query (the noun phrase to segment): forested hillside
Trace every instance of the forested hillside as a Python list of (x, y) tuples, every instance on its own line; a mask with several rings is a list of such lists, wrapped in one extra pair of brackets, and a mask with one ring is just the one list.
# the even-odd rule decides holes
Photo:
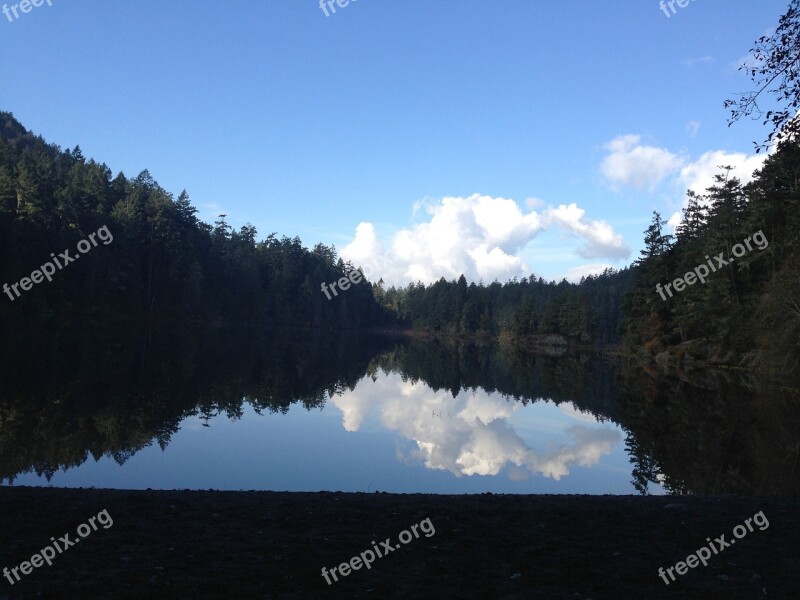
[[(752, 181), (745, 186), (725, 167), (704, 196), (690, 195), (689, 202), (675, 236), (663, 233), (664, 222), (656, 212), (644, 239), (646, 245), (638, 262), (638, 276), (635, 287), (625, 300), (624, 338), (629, 349), (652, 357), (672, 347), (671, 353), (660, 357), (672, 363), (679, 363), (687, 356), (745, 365), (761, 363), (779, 372), (794, 370), (800, 358), (800, 202), (800, 146), (795, 142), (783, 142)], [(705, 282), (697, 280), (680, 290), (660, 291), (677, 279), (699, 271)]]
[(0, 283), (15, 284), (66, 249), (75, 255), (75, 245), (104, 226), (114, 238), (112, 243), (96, 245), (86, 256), (59, 269), (48, 283), (46, 279), (16, 297), (11, 291), (0, 297), (0, 315), (59, 313), (99, 314), (109, 316), (147, 315), (174, 318), (223, 318), (275, 326), (311, 326), (335, 329), (383, 325), (393, 320), (374, 300), (369, 283), (354, 286), (333, 302), (320, 292), (321, 283), (337, 280), (353, 268), (336, 257), (334, 249), (320, 244), (308, 251), (298, 238), (270, 236), (258, 242), (255, 228), (247, 225), (235, 232), (221, 216), (213, 227), (199, 220), (185, 190), (176, 200), (145, 171), (131, 180), (121, 173), (114, 177), (107, 166), (84, 158), (79, 148), (64, 151), (25, 130), (9, 113), (0, 113)]

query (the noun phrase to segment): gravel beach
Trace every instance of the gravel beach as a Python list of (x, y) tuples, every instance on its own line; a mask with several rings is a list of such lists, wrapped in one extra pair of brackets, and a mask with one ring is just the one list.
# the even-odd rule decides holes
[[(11, 585), (5, 577), (0, 585), (0, 599), (25, 598), (562, 598), (578, 599), (679, 598), (800, 598), (798, 507), (797, 498), (581, 496), (462, 495), (181, 491), (143, 491), (2, 487), (0, 491), (1, 566), (11, 570), (66, 534), (80, 541), (52, 559)], [(667, 569), (722, 535), (731, 544), (683, 575), (666, 586), (657, 569)], [(375, 547), (387, 554), (373, 560), (368, 570), (358, 560), (344, 577), (339, 566)], [(770, 524), (735, 538), (732, 530), (761, 511)], [(105, 509), (114, 523), (89, 529), (88, 521)], [(429, 518), (435, 533), (412, 535), (411, 528)], [(325, 582), (322, 568), (337, 569), (338, 581)]]

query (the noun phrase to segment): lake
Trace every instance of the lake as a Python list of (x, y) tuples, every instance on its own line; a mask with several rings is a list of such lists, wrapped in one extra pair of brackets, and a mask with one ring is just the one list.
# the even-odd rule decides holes
[(800, 409), (795, 386), (752, 380), (743, 374), (729, 371), (659, 374), (590, 352), (554, 356), (536, 355), (505, 346), (301, 330), (260, 334), (240, 326), (39, 322), (7, 324), (0, 356), (0, 475), (3, 485), (120, 488), (430, 493), (601, 494), (750, 494), (797, 493)]

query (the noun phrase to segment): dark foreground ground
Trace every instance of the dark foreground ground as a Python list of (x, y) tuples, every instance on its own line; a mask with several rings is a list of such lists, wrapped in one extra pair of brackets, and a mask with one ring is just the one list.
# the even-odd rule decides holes
[[(800, 598), (798, 500), (782, 498), (551, 496), (449, 496), (333, 493), (185, 492), (45, 489), (2, 487), (0, 491), (0, 567), (13, 568), (65, 534), (75, 540), (79, 526), (105, 509), (114, 521), (107, 530), (97, 521), (98, 529), (55, 557), (52, 566), (43, 565), (11, 586), (4, 577), (0, 582), (0, 598), (326, 598), (561, 598), (568, 599), (703, 598)], [(734, 539), (733, 528), (762, 510), (770, 525), (762, 531), (757, 526), (743, 538), (667, 586), (658, 575), (658, 567), (668, 568), (724, 533), (726, 543)], [(328, 586), (320, 573), (323, 566), (329, 570), (389, 538), (396, 547), (399, 533), (429, 518), (436, 532), (427, 538), (421, 528), (410, 542)]]

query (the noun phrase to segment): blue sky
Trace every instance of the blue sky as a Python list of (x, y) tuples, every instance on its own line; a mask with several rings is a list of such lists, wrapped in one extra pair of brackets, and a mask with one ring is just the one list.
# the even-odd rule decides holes
[(0, 110), (11, 111), (26, 127), (65, 148), (80, 145), (84, 154), (132, 177), (145, 168), (175, 196), (185, 187), (206, 222), (225, 212), (231, 225), (255, 224), (262, 238), (272, 232), (301, 238), (306, 247), (322, 241), (393, 284), (459, 275), (488, 281), (533, 273), (546, 279), (575, 278), (606, 266), (622, 267), (635, 259), (653, 209), (670, 218), (680, 210), (686, 188), (703, 191), (719, 164), (732, 164), (745, 181), (760, 162), (751, 145), (769, 132), (755, 120), (728, 127), (723, 100), (751, 88), (748, 79), (736, 70), (757, 37), (773, 28), (789, 3), (784, 0), (696, 0), (667, 17), (656, 0), (580, 1), (358, 0), (326, 17), (317, 0), (122, 2), (52, 0), (10, 20), (0, 12)]

